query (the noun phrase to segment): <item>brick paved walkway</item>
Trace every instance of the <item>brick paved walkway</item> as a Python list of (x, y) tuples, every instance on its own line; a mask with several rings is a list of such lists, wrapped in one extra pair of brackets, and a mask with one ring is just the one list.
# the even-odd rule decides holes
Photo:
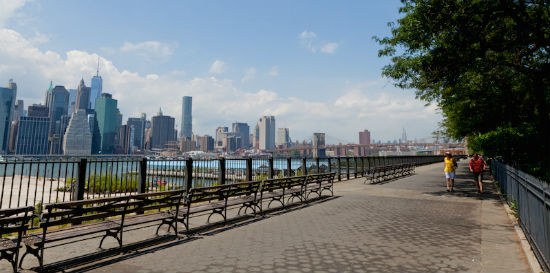
[[(516, 235), (494, 191), (494, 186), (486, 180), (485, 186), (492, 191), (480, 198), (475, 194), (473, 183), (466, 171), (465, 163), (461, 163), (455, 193), (446, 193), (441, 164), (418, 167), (416, 175), (379, 185), (365, 185), (362, 178), (336, 184), (334, 198), (270, 215), (264, 218), (259, 217), (217, 230), (206, 231), (189, 238), (176, 241), (170, 240), (134, 250), (122, 255), (103, 258), (96, 263), (87, 263), (77, 266), (69, 266), (66, 261), (69, 257), (83, 255), (92, 251), (97, 247), (97, 239), (46, 250), (46, 262), (68, 272), (451, 272), (464, 271), (487, 272), (526, 272), (530, 271)], [(152, 237), (152, 228), (146, 228), (125, 233), (125, 240), (139, 240)], [(35, 261), (29, 257), (27, 267), (35, 265)], [(0, 262), (0, 271), (10, 267)], [(195, 219), (195, 226), (205, 219)]]

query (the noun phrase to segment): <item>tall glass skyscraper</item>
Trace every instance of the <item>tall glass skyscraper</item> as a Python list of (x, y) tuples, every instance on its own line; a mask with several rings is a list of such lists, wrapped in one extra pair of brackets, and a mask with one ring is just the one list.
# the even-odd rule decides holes
[(246, 123), (242, 123), (236, 122), (232, 124), (232, 131), (235, 135), (237, 137), (241, 139), (241, 144), (239, 148), (248, 148), (249, 146), (249, 133), (250, 129), (248, 124)]
[(0, 87), (0, 153), (4, 154), (7, 152), (9, 135), (13, 114), (17, 91), (17, 85), (10, 79), (6, 88)]
[(114, 153), (116, 141), (116, 137), (120, 126), (120, 114), (117, 105), (118, 101), (112, 98), (112, 94), (104, 93), (96, 101), (96, 107), (95, 111), (101, 139), (100, 152), (103, 154), (110, 154)]
[(69, 93), (64, 86), (56, 86), (53, 89), (50, 83), (50, 87), (47, 92), (46, 97), (46, 103), (45, 103), (49, 110), (50, 126), (50, 130), (49, 137), (51, 146), (50, 151), (51, 154), (62, 154), (62, 139), (66, 129), (64, 125), (61, 121), (63, 116), (66, 116), (68, 111)]
[(191, 139), (192, 135), (192, 97), (188, 96), (184, 96), (183, 98), (182, 105), (182, 115), (180, 137), (183, 136), (188, 137), (186, 138)]
[(96, 76), (92, 77), (91, 83), (90, 102), (90, 109), (95, 109), (95, 107), (96, 99), (101, 97), (102, 91), (102, 79), (100, 75), (99, 77), (99, 72), (97, 69), (97, 73)]

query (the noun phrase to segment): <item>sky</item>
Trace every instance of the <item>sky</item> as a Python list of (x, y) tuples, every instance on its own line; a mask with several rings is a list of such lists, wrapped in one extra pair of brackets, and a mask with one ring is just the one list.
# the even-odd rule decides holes
[(371, 138), (382, 141), (400, 139), (404, 127), (409, 139), (430, 137), (437, 128), (442, 116), (436, 107), (415, 99), (414, 90), (404, 90), (394, 87), (391, 80), (383, 77), (380, 72), (390, 59), (377, 57), (380, 47), (372, 36), (384, 37), (391, 33), (387, 24), (399, 18), (400, 0), (371, 1), (148, 1), (60, 0), (56, 1), (0, 0), (0, 84), (4, 85), (12, 78), (18, 85), (18, 99), (25, 100), (25, 106), (42, 102), (50, 82), (74, 90), (82, 77), (88, 87), (99, 65), (99, 73), (103, 80), (103, 91), (113, 95), (125, 120), (145, 112), (149, 118), (162, 108), (163, 114), (175, 117), (178, 131), (181, 126), (181, 105), (183, 96), (193, 96), (193, 133), (213, 135), (218, 126), (230, 127), (233, 122), (247, 122), (252, 129), (262, 115), (275, 115), (277, 128), (289, 127), (291, 140), (310, 140), (314, 132), (325, 132), (328, 144), (358, 143), (358, 132), (368, 128)]

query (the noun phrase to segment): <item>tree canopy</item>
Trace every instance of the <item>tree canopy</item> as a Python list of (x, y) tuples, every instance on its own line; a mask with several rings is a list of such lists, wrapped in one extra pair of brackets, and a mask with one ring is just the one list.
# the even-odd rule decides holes
[(499, 156), (525, 170), (544, 178), (550, 178), (550, 137), (549, 124), (550, 86), (550, 7), (548, 1), (490, 0), (403, 0), (400, 12), (403, 16), (395, 22), (389, 23), (391, 37), (375, 38), (383, 46), (378, 55), (390, 57), (391, 62), (383, 68), (382, 74), (392, 79), (397, 87), (416, 89), (417, 98), (437, 105), (444, 115), (442, 125), (447, 135), (456, 139), (467, 138), (470, 148), (489, 156)]

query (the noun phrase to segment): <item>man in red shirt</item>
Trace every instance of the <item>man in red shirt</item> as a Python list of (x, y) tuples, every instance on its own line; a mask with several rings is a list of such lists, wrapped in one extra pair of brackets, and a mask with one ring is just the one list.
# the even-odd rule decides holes
[(474, 153), (472, 158), (469, 163), (469, 168), (472, 173), (473, 173), (474, 177), (474, 181), (478, 193), (482, 193), (483, 191), (482, 176), (483, 171), (487, 168), (486, 167), (484, 160), (480, 157), (479, 157), (477, 153)]

